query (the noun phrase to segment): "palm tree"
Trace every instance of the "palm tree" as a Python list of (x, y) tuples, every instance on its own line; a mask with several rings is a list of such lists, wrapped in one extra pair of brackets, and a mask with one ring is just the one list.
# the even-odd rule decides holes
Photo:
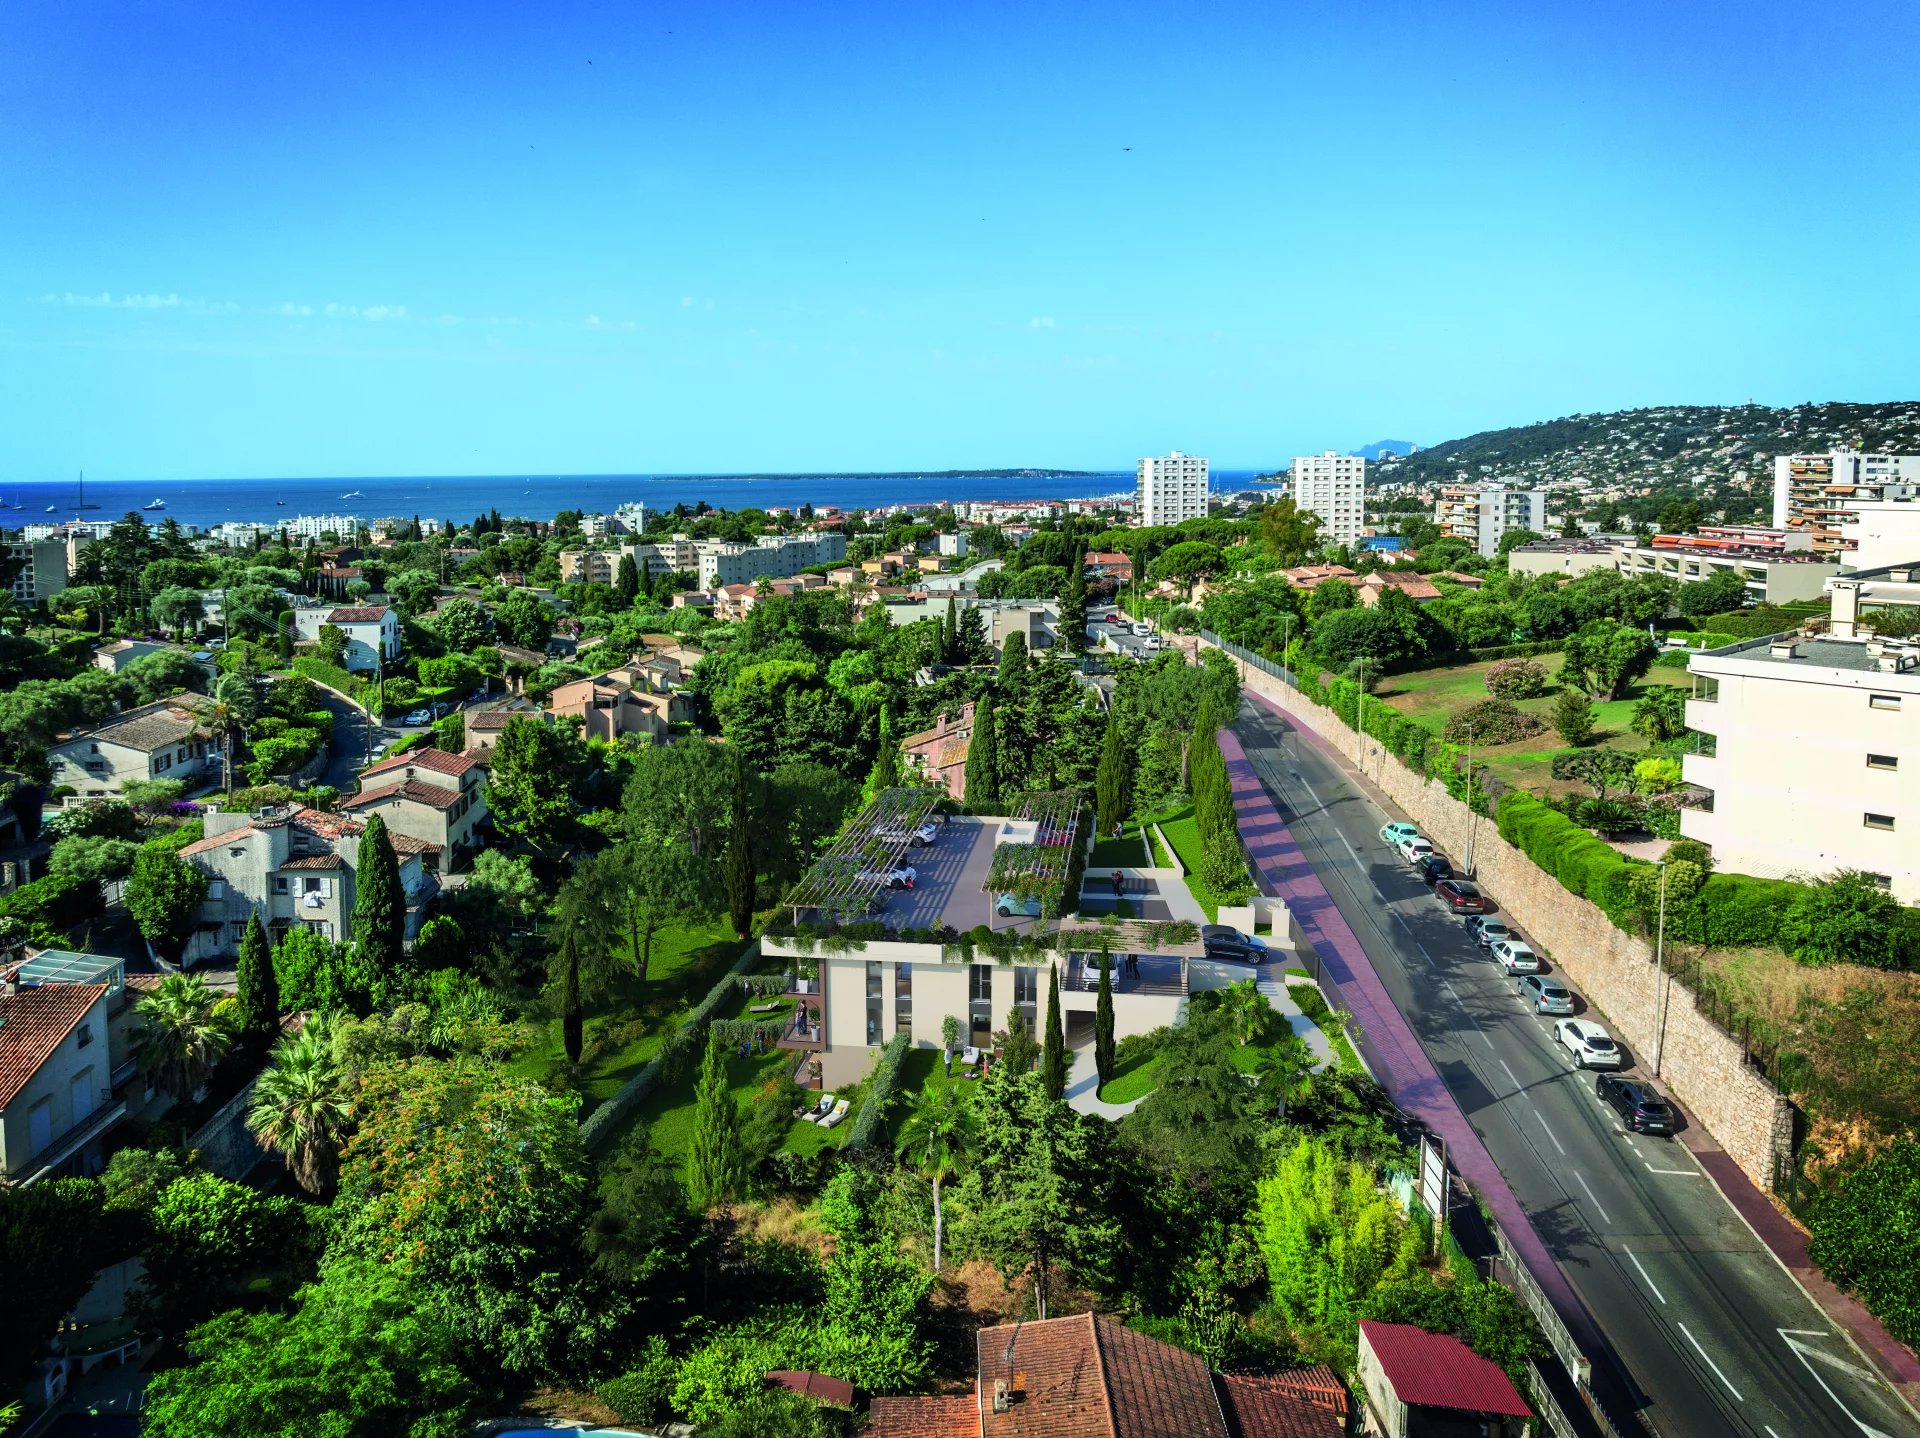
[(232, 791), (232, 735), (240, 726), (240, 717), (233, 706), (223, 701), (215, 700), (205, 711), (203, 722), (209, 733), (221, 743), (222, 753), (222, 766), (226, 793), (230, 798)]
[(931, 1181), (934, 1219), (934, 1247), (933, 1262), (936, 1274), (940, 1268), (943, 1242), (942, 1186), (977, 1149), (980, 1134), (979, 1123), (971, 1102), (971, 1090), (955, 1083), (911, 1101), (895, 1146), (899, 1155)]
[(220, 998), (199, 975), (174, 973), (164, 976), (158, 986), (135, 1006), (143, 1023), (135, 1045), (139, 1068), (176, 1099), (197, 1098), (233, 1040), (227, 1026), (212, 1011)]
[(334, 1058), (330, 1026), (323, 1016), (315, 1016), (297, 1036), (278, 1043), (255, 1088), (247, 1122), (249, 1128), (266, 1148), (281, 1153), (296, 1182), (310, 1195), (321, 1196), (331, 1187), (340, 1144), (352, 1118), (343, 1073)]
[(1255, 979), (1246, 979), (1231, 984), (1221, 991), (1221, 1006), (1229, 1016), (1234, 1035), (1242, 1045), (1254, 1042), (1266, 1034), (1272, 1026), (1275, 1015), (1267, 996), (1259, 992)]

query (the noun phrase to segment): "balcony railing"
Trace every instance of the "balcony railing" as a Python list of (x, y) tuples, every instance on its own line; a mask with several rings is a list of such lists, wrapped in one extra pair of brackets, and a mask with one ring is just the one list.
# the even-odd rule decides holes
[[(1112, 991), (1116, 994), (1179, 996), (1187, 992), (1184, 961), (1175, 957), (1156, 955), (1134, 956), (1115, 954), (1111, 960)], [(1099, 986), (1100, 965), (1097, 958), (1084, 955), (1073, 955), (1067, 967), (1063, 988), (1069, 991), (1096, 992)]]
[(825, 1049), (824, 1026), (820, 1016), (803, 1007), (775, 1042), (778, 1049), (817, 1052)]

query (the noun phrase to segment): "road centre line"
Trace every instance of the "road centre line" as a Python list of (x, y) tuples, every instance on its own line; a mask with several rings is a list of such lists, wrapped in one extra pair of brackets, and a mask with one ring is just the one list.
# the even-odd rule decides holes
[(1653, 1292), (1654, 1296), (1664, 1305), (1668, 1302), (1637, 1256), (1623, 1243), (1621, 1247), (1623, 1253), (1630, 1259), (1649, 1289)]
[(1611, 1222), (1610, 1217), (1585, 1179), (1583, 1174), (1575, 1170), (1574, 1175), (1600, 1215), (1604, 1222)]
[[(1540, 1123), (1548, 1138), (1564, 1159), (1567, 1155), (1557, 1136), (1537, 1108), (1532, 1108), (1533, 1115)], [(1606, 1217), (1603, 1209), (1602, 1216)]]
[(1680, 1322), (1677, 1327), (1731, 1394), (1739, 1401), (1744, 1402), (1744, 1396), (1727, 1378), (1725, 1374), (1706, 1352), (1684, 1323)]
[(1506, 1073), (1511, 1082), (1514, 1084), (1516, 1093), (1522, 1089), (1522, 1085), (1504, 1059), (1503, 1058), (1498, 1060), (1500, 1066)]

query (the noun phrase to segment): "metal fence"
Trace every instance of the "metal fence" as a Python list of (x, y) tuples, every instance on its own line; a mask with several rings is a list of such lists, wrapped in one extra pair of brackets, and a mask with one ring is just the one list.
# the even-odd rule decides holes
[(1282, 665), (1225, 639), (1209, 630), (1201, 629), (1199, 635), (1201, 639), (1240, 661), (1257, 668), (1292, 687), (1299, 688), (1298, 681), (1294, 674)]

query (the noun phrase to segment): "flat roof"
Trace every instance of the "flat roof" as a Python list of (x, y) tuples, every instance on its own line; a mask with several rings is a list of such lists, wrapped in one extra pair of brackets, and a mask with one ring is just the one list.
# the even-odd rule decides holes
[(1884, 675), (1889, 678), (1915, 676), (1918, 671), (1912, 668), (1893, 670), (1882, 669), (1879, 655), (1869, 651), (1867, 640), (1851, 640), (1826, 637), (1793, 637), (1791, 654), (1774, 653), (1774, 645), (1788, 642), (1784, 637), (1775, 637), (1706, 652), (1715, 658), (1735, 658), (1777, 665), (1833, 669)]
[(876, 917), (897, 928), (934, 928), (944, 924), (964, 932), (982, 924), (994, 923), (993, 896), (983, 890), (999, 835), (1001, 819), (956, 817), (944, 824), (933, 844), (909, 850), (902, 862), (916, 870), (915, 888), (908, 890), (884, 890), (878, 896)]

